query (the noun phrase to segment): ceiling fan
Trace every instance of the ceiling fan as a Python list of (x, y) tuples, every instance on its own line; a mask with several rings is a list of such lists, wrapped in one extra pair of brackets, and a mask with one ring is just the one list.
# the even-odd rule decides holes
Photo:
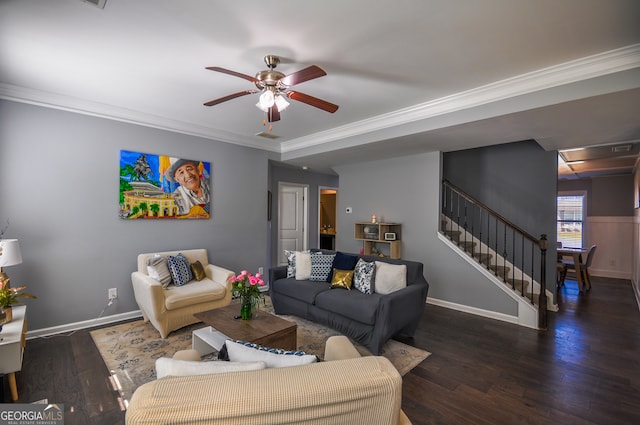
[(254, 83), (257, 89), (248, 89), (206, 102), (204, 106), (211, 106), (249, 94), (262, 93), (256, 106), (267, 114), (265, 122), (274, 122), (280, 120), (280, 114), (289, 104), (284, 97), (286, 97), (332, 113), (338, 109), (338, 105), (326, 101), (291, 89), (292, 86), (326, 75), (326, 72), (316, 65), (312, 65), (299, 71), (287, 75), (275, 70), (280, 60), (279, 56), (268, 55), (263, 58), (269, 70), (258, 71), (255, 77), (219, 67), (206, 67), (206, 69), (239, 77)]

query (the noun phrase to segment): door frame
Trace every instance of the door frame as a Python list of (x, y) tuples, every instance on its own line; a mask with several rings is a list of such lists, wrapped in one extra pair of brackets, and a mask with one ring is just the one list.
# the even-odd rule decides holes
[(321, 203), (321, 196), (323, 190), (335, 190), (336, 192), (335, 218), (336, 221), (335, 224), (336, 237), (334, 239), (334, 250), (338, 251), (337, 250), (337, 231), (339, 218), (338, 211), (338, 206), (339, 188), (330, 186), (318, 186), (318, 201), (317, 199), (318, 210), (317, 215), (318, 219), (317, 232), (317, 236), (318, 246), (320, 246), (320, 225)]
[(288, 187), (303, 188), (303, 230), (302, 234), (303, 250), (307, 250), (309, 245), (309, 235), (308, 231), (309, 219), (309, 185), (279, 181), (278, 184), (278, 203), (277, 226), (277, 243), (276, 262), (279, 266), (279, 254), (282, 250), (280, 234), (280, 209), (282, 205), (281, 198), (282, 188)]

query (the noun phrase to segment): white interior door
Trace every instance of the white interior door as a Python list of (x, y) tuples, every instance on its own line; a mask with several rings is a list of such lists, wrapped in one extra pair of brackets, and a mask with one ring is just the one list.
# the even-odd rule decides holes
[(278, 210), (278, 264), (281, 265), (287, 264), (287, 259), (284, 253), (285, 250), (294, 250), (298, 251), (307, 249), (307, 186), (298, 185), (283, 183), (279, 183)]

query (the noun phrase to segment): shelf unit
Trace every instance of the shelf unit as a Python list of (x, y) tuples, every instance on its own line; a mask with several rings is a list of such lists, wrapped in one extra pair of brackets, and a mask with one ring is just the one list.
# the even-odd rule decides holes
[[(387, 244), (389, 247), (390, 258), (395, 259), (401, 259), (401, 225), (397, 223), (383, 223), (357, 222), (355, 225), (355, 239), (363, 241), (364, 255), (373, 255), (373, 249), (377, 243)], [(395, 233), (395, 240), (385, 240), (385, 233)]]

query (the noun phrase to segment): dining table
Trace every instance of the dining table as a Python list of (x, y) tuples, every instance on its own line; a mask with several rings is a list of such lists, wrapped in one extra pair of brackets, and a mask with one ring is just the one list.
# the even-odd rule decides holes
[(582, 260), (582, 255), (587, 253), (589, 251), (584, 248), (572, 248), (565, 247), (561, 248), (557, 248), (557, 252), (558, 256), (567, 257), (571, 257), (573, 262), (573, 266), (575, 270), (576, 278), (578, 285), (579, 291), (582, 292), (585, 286), (585, 282), (583, 280), (580, 265), (583, 261)]

